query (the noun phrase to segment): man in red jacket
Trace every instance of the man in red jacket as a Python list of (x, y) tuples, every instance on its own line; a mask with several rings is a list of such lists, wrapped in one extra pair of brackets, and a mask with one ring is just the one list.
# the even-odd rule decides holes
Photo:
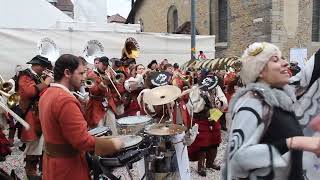
[(20, 96), (19, 106), (22, 111), (22, 118), (24, 118), (26, 122), (30, 124), (30, 130), (22, 129), (21, 138), (22, 142), (26, 143), (26, 150), (25, 148), (26, 159), (25, 157), (26, 164), (25, 168), (28, 179), (33, 179), (38, 177), (37, 170), (37, 166), (40, 161), (40, 156), (42, 155), (43, 145), (43, 140), (41, 137), (41, 130), (40, 123), (38, 115), (38, 108), (39, 94), (53, 81), (52, 77), (48, 76), (44, 79), (41, 76), (44, 70), (51, 66), (51, 62), (47, 58), (37, 55), (30, 61), (26, 63), (31, 65), (32, 67), (20, 72), (16, 82), (16, 90)]
[(96, 155), (102, 156), (112, 154), (121, 148), (122, 142), (118, 139), (102, 138), (93, 137), (89, 134), (87, 128), (87, 123), (81, 111), (81, 106), (79, 102), (72, 93), (71, 90), (79, 90), (81, 83), (84, 79), (84, 67), (80, 59), (74, 55), (64, 54), (56, 61), (54, 71), (54, 79), (55, 83), (51, 83), (50, 87), (41, 95), (39, 106), (39, 115), (43, 131), (45, 148), (43, 162), (43, 180), (90, 180), (89, 171), (85, 155), (85, 151), (94, 151)]

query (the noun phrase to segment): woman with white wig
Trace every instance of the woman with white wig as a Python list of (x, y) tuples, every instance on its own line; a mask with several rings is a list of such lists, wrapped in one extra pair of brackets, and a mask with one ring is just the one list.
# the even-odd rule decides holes
[[(288, 72), (288, 62), (282, 58), (281, 52), (278, 47), (269, 43), (264, 42), (260, 43), (254, 43), (247, 48), (241, 58), (242, 66), (240, 76), (245, 86), (237, 91), (230, 103), (228, 117), (232, 120), (226, 157), (227, 158), (223, 173), (223, 177), (228, 180), (241, 179), (267, 180), (271, 179), (288, 180), (304, 180), (302, 165), (302, 151), (308, 151), (313, 152), (320, 156), (320, 137), (304, 137), (303, 132), (295, 112), (300, 104), (297, 100), (297, 96), (301, 97), (312, 84), (320, 77), (320, 73), (316, 71), (320, 66), (320, 61), (314, 61), (315, 58), (306, 65), (307, 69), (302, 70), (295, 79), (295, 87), (289, 85), (290, 76)], [(296, 92), (298, 89), (303, 91)]]

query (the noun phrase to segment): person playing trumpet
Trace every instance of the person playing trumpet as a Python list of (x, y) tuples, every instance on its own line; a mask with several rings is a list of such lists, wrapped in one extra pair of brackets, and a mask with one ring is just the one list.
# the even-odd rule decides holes
[(115, 121), (115, 113), (117, 112), (117, 108), (114, 96), (111, 92), (111, 88), (115, 88), (110, 84), (112, 84), (111, 80), (111, 76), (106, 72), (109, 67), (109, 59), (106, 57), (99, 58), (99, 63), (98, 68), (91, 73), (88, 74), (88, 78), (94, 79), (94, 84), (89, 90), (90, 94), (90, 98), (87, 106), (86, 113), (86, 117), (88, 124), (90, 128), (94, 128), (98, 126), (108, 125), (111, 129), (114, 134), (117, 133)]
[(25, 157), (26, 164), (25, 168), (28, 179), (34, 178), (38, 176), (37, 171), (37, 166), (40, 161), (40, 156), (42, 155), (43, 145), (43, 140), (41, 137), (41, 128), (38, 113), (38, 106), (39, 96), (42, 91), (48, 87), (53, 80), (52, 76), (48, 76), (41, 82), (41, 77), (43, 73), (47, 68), (51, 66), (51, 62), (45, 57), (38, 55), (31, 60), (26, 64), (31, 64), (32, 67), (20, 72), (18, 77), (16, 81), (16, 91), (20, 96), (19, 106), (22, 114), (19, 114), (26, 122), (30, 124), (30, 130), (22, 129), (21, 140), (22, 142), (26, 143), (26, 150), (25, 148), (26, 159)]

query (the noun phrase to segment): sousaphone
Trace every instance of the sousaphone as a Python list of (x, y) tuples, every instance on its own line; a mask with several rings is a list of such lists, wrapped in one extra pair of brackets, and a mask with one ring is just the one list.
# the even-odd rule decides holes
[(140, 49), (138, 42), (132, 37), (130, 37), (126, 39), (124, 47), (122, 50), (122, 58), (120, 59), (124, 60), (131, 59), (137, 59), (135, 58), (139, 57)]
[(42, 38), (38, 43), (37, 46), (39, 54), (40, 55), (44, 57), (48, 58), (49, 61), (54, 62), (58, 59), (60, 55), (59, 50), (57, 47), (56, 43), (51, 39), (47, 37), (44, 37), (46, 38)]
[(94, 59), (98, 58), (96, 57), (100, 57), (104, 56), (104, 48), (102, 44), (102, 43), (97, 40), (89, 40), (86, 44), (83, 51), (83, 56), (85, 60), (91, 64), (94, 64)]

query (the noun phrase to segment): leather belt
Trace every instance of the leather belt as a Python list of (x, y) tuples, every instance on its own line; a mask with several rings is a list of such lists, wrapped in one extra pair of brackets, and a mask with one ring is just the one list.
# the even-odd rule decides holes
[(45, 142), (45, 146), (44, 150), (45, 152), (48, 156), (57, 157), (71, 157), (75, 156), (79, 154), (79, 151), (76, 149), (71, 146), (73, 145), (67, 144), (54, 144)]

